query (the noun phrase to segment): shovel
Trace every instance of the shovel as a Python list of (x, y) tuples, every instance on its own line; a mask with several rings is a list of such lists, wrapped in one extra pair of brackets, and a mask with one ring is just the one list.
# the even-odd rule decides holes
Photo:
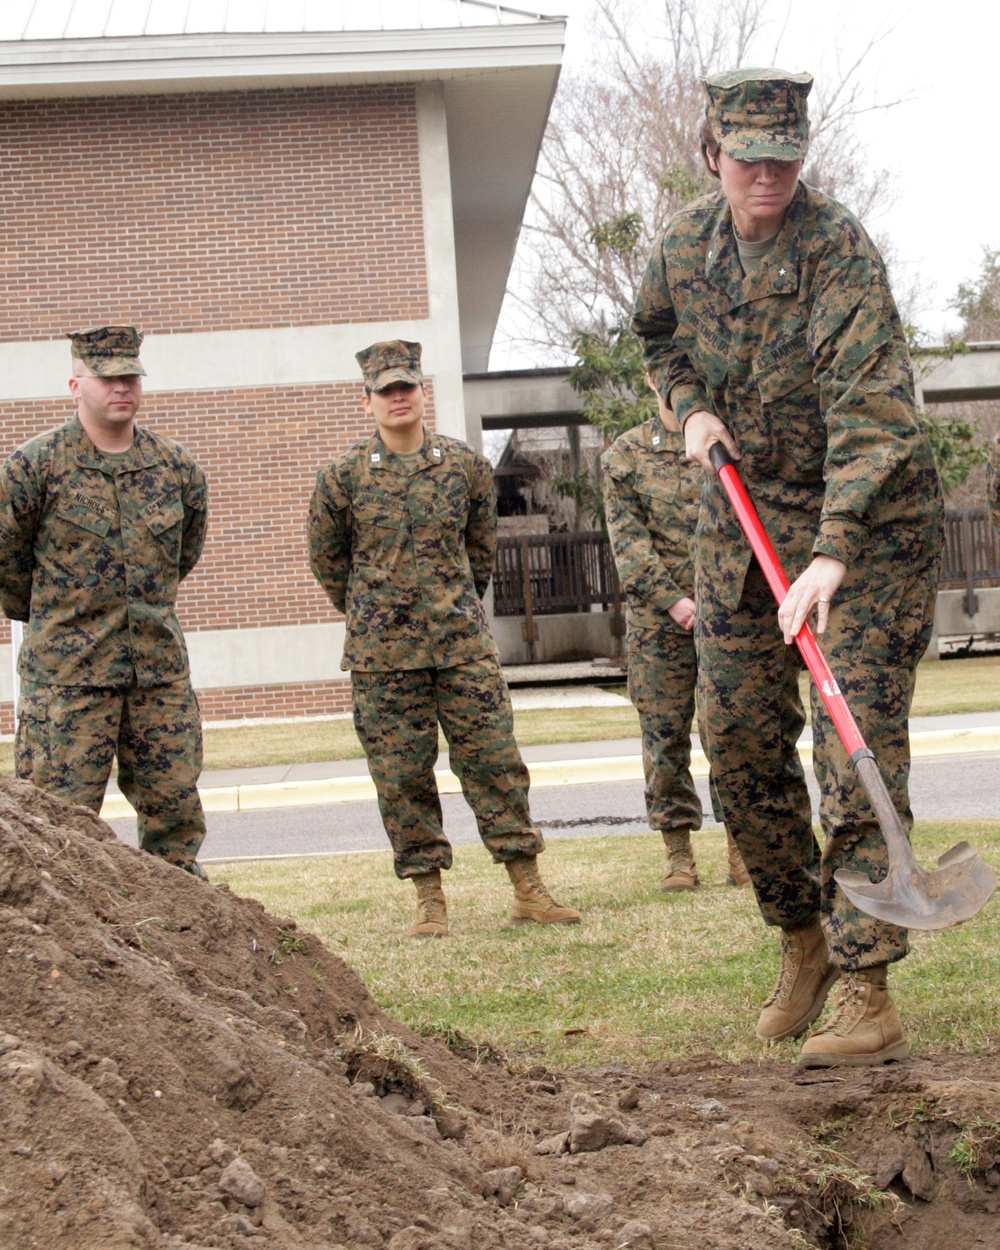
[[(864, 873), (838, 868), (833, 877), (849, 900), (861, 910), (875, 918), (904, 927), (922, 930), (943, 929), (970, 919), (983, 907), (997, 886), (993, 870), (963, 841), (939, 856), (937, 870), (928, 872), (919, 866), (901, 821), (895, 809), (872, 751), (867, 747), (808, 623), (803, 624), (794, 638), (877, 818), (886, 843), (889, 865), (885, 878), (875, 883)], [(779, 606), (790, 586), (753, 504), (723, 443), (714, 443), (709, 455)]]

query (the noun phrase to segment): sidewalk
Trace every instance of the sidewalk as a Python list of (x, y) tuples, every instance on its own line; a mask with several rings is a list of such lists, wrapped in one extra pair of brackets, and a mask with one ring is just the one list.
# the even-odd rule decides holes
[[(236, 812), (375, 800), (376, 794), (363, 759), (204, 772), (199, 787), (206, 812)], [(521, 749), (534, 787), (644, 780), (639, 737), (612, 740), (528, 746)], [(1000, 711), (912, 719), (910, 725), (912, 757), (1000, 752)], [(522, 686), (510, 684), (515, 711), (533, 708), (629, 705), (626, 697), (596, 686)], [(106, 819), (131, 817), (134, 811), (114, 785), (110, 786), (101, 814)], [(447, 753), (442, 753), (436, 765), (436, 777), (441, 794), (460, 793), (460, 784), (448, 766)], [(696, 734), (692, 736), (692, 775), (708, 776), (708, 765)], [(807, 726), (799, 742), (799, 754), (806, 766), (811, 764), (811, 731)]]

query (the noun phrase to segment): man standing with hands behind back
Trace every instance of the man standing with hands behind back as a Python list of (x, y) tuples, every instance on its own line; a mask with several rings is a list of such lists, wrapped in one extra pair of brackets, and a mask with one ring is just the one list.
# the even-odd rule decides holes
[(578, 923), (579, 913), (554, 901), (538, 873), (537, 858), (545, 844), (528, 808), (529, 777), (513, 736), (513, 711), (482, 601), (492, 573), (498, 525), (492, 469), (487, 460), (461, 441), (432, 433), (424, 427), (425, 396), (420, 344), (397, 340), (377, 343), (357, 353), (364, 380), (363, 407), (376, 426), (372, 434), (318, 473), (309, 514), (309, 547), (313, 572), (347, 622), (343, 667), (350, 670), (355, 728), (364, 747), (399, 879), (412, 878), (417, 894), (417, 915), (409, 937), (445, 937), (449, 928), (440, 871), (451, 868), (452, 850), (442, 828), (442, 812), (433, 770), (437, 758), (439, 721), (449, 745), (450, 760), (493, 861), (504, 865), (514, 887), (513, 922)]
[(15, 754), (16, 775), (61, 798), (99, 812), (115, 755), (120, 789), (137, 810), (140, 847), (200, 877), (206, 876), (195, 860), (206, 830), (197, 784), (202, 764), (202, 732), (184, 639), (174, 611), (178, 585), (199, 560), (206, 532), (207, 485), (203, 472), (180, 444), (136, 424), (145, 372), (137, 356), (143, 336), (130, 326), (108, 326), (70, 335), (73, 375), (68, 384), (77, 406), (76, 418), (23, 444), (0, 467), (0, 606), (10, 619), (26, 622), (18, 667), (21, 685)]
[[(702, 806), (690, 772), (692, 722), (694, 717), (697, 663), (693, 629), (695, 614), (694, 544), (703, 477), (702, 468), (686, 459), (684, 439), (676, 419), (647, 375), (646, 382), (657, 398), (657, 416), (619, 435), (602, 456), (607, 523), (615, 561), (627, 602), (628, 690), (640, 718), (647, 816), (651, 829), (662, 834), (668, 867), (659, 888), (668, 891), (694, 889), (699, 883), (690, 834), (702, 826)], [(744, 886), (750, 881), (735, 843), (727, 828), (728, 884)], [(714, 783), (709, 781), (716, 819), (724, 820)]]

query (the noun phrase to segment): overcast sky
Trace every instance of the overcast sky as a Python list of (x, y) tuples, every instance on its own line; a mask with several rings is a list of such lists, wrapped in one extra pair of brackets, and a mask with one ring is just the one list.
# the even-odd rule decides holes
[[(1000, 52), (1000, 6), (993, 0), (807, 0), (768, 0), (775, 36), (788, 17), (779, 60), (783, 68), (821, 73), (824, 65), (834, 66), (833, 53), (839, 42), (845, 64), (879, 31), (885, 36), (866, 60), (865, 79), (874, 83), (882, 100), (906, 97), (904, 104), (860, 118), (857, 129), (879, 167), (890, 169), (897, 182), (898, 200), (884, 219), (865, 223), (876, 233), (891, 234), (898, 254), (900, 286), (910, 273), (921, 276), (928, 297), (910, 311), (928, 341), (940, 342), (946, 332), (960, 329), (955, 313), (947, 308), (960, 282), (974, 278), (980, 270), (983, 246), (1000, 247), (1000, 159), (991, 151), (1000, 109), (997, 87)], [(569, 16), (564, 66), (577, 68), (587, 64), (587, 15), (593, 0), (556, 0), (543, 8)], [(497, 343), (492, 364), (494, 368), (518, 367), (518, 362)], [(655, 11), (658, 0), (637, 0)]]

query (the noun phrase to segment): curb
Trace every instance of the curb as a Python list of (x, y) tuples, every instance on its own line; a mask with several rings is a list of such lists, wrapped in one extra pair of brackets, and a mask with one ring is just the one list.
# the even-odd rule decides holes
[[(210, 787), (200, 791), (205, 813), (220, 813), (370, 801), (376, 800), (376, 790), (368, 775), (299, 782), (251, 783), (228, 787)], [(534, 762), (529, 764), (530, 783), (536, 788), (566, 785), (644, 781), (641, 755), (599, 757), (579, 760)], [(910, 734), (911, 756), (915, 758), (955, 754), (1000, 752), (1000, 730), (993, 728), (947, 731), (927, 731)], [(106, 797), (100, 815), (105, 820), (134, 817), (135, 812), (123, 795), (113, 794)], [(451, 770), (435, 770), (435, 776), (440, 794), (461, 794), (461, 783)], [(707, 759), (702, 749), (692, 749), (691, 770), (693, 776), (706, 777), (709, 771)], [(804, 767), (811, 766), (812, 744), (799, 745), (798, 753)]]

